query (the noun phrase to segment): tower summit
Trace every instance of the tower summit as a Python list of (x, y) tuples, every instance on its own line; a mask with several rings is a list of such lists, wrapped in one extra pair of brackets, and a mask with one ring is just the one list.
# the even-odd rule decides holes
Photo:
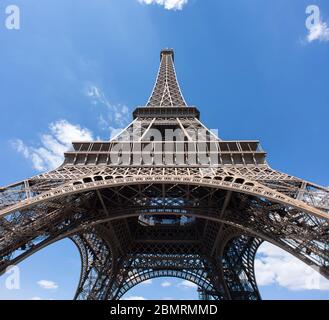
[(147, 104), (147, 106), (160, 106), (183, 107), (187, 106), (179, 86), (176, 75), (174, 64), (174, 51), (171, 49), (163, 49), (160, 54), (160, 65), (155, 85), (151, 95)]
[(178, 277), (196, 283), (201, 299), (260, 299), (254, 269), (256, 250), (263, 241), (268, 241), (294, 255), (329, 279), (329, 191), (325, 188), (273, 169), (266, 163), (266, 153), (260, 149), (258, 141), (222, 140), (210, 131), (199, 119), (199, 109), (186, 104), (177, 80), (174, 64), (174, 53), (172, 49), (163, 49), (160, 54), (160, 65), (154, 89), (146, 105), (138, 107), (133, 111), (133, 121), (110, 141), (73, 142), (73, 150), (65, 153), (65, 160), (59, 168), (13, 184), (0, 189), (0, 273), (4, 272), (9, 265), (17, 264), (36, 252), (61, 239), (70, 238), (76, 245), (81, 255), (82, 267), (75, 299), (120, 299), (132, 286), (155, 277)]

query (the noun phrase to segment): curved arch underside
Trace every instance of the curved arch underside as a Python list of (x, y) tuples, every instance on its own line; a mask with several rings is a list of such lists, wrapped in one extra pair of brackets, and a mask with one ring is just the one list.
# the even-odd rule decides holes
[[(105, 169), (37, 194), (32, 194), (30, 198), (24, 199), (11, 206), (6, 206), (1, 210), (0, 267), (2, 273), (8, 265), (18, 263), (30, 255), (53, 242), (69, 236), (78, 246), (82, 259), (82, 273), (75, 299), (118, 299), (130, 288), (146, 277), (154, 277), (175, 272), (180, 277), (187, 277), (197, 284), (203, 297), (218, 299), (260, 299), (254, 274), (253, 265), (255, 252), (262, 240), (267, 240), (291, 253), (329, 278), (328, 227), (327, 211), (322, 208), (325, 203), (323, 195), (315, 202), (306, 201), (310, 191), (292, 193), (292, 188), (276, 190), (267, 185), (226, 170), (218, 170), (214, 173), (204, 169), (197, 175), (183, 175), (175, 168), (176, 175), (166, 175), (163, 168), (152, 176), (143, 175), (131, 176), (128, 169), (125, 176), (118, 171), (114, 174)], [(182, 263), (189, 258), (189, 265)], [(154, 261), (163, 262), (157, 265)]]
[(160, 250), (154, 250), (150, 253), (142, 250), (112, 259), (116, 255), (111, 253), (112, 258), (109, 265), (109, 259), (100, 260), (97, 251), (103, 250), (104, 246), (99, 246), (104, 240), (95, 228), (94, 234), (81, 235), (72, 237), (79, 249), (82, 259), (82, 268), (80, 280), (75, 299), (119, 299), (133, 287), (146, 280), (158, 277), (178, 277), (192, 282), (197, 285), (200, 297), (204, 299), (242, 299), (252, 300), (261, 299), (256, 283), (253, 263), (257, 249), (262, 241), (253, 237), (242, 235), (235, 229), (227, 226), (221, 236), (221, 244), (213, 258), (211, 258), (201, 251), (186, 253), (178, 252), (164, 253)]

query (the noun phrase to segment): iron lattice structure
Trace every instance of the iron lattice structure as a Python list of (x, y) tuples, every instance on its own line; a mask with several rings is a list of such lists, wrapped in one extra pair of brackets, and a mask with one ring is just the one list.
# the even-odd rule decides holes
[[(266, 153), (261, 149), (258, 141), (230, 141), (222, 140), (205, 127), (199, 120), (198, 108), (186, 104), (177, 81), (174, 65), (174, 54), (171, 49), (161, 50), (160, 67), (152, 94), (146, 105), (135, 109), (132, 123), (109, 141), (73, 142), (73, 150), (65, 153), (65, 161), (59, 168), (0, 189), (0, 272), (4, 272), (8, 266), (16, 264), (55, 241), (69, 237), (78, 247), (82, 261), (81, 275), (75, 299), (118, 299), (133, 286), (147, 279), (164, 276), (180, 277), (196, 283), (201, 299), (260, 299), (254, 272), (254, 260), (257, 249), (264, 239), (287, 251), (329, 278), (329, 193), (328, 189), (272, 169), (266, 162)], [(159, 138), (154, 132), (164, 133), (166, 129), (179, 130), (178, 136)]]

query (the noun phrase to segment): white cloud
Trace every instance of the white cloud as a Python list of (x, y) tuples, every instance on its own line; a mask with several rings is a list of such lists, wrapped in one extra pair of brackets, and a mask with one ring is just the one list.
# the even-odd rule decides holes
[(55, 168), (62, 164), (63, 160), (63, 153), (70, 149), (72, 141), (89, 141), (93, 140), (93, 134), (87, 129), (70, 123), (66, 120), (60, 120), (49, 124), (49, 132), (41, 135), (39, 146), (28, 146), (20, 139), (12, 140), (12, 146), (27, 159), (28, 159), (32, 162), (33, 168), (39, 171), (46, 170), (50, 170)]
[(184, 280), (176, 285), (179, 287), (184, 288), (195, 288), (196, 290), (197, 286), (195, 283), (194, 283), (187, 280)]
[(187, 5), (188, 0), (138, 0), (139, 3), (150, 5), (151, 4), (156, 4), (164, 6), (165, 9), (170, 10), (182, 10), (183, 7), (186, 3)]
[[(12, 141), (12, 145), (15, 150), (23, 155), (27, 159), (31, 161), (34, 169), (41, 171), (51, 170), (56, 168), (63, 163), (63, 153), (70, 149), (72, 141), (90, 141), (94, 140), (92, 132), (86, 128), (82, 128), (81, 126), (69, 123), (67, 120), (60, 120), (49, 124), (49, 132), (41, 135), (39, 143), (36, 146), (28, 145), (20, 139), (16, 139)], [(86, 96), (90, 98), (93, 105), (100, 105), (105, 108), (105, 115), (101, 113), (98, 117), (98, 121), (101, 128), (110, 130), (110, 138), (122, 131), (122, 127), (126, 126), (129, 119), (129, 108), (123, 105), (112, 105), (110, 103), (101, 89), (94, 85), (89, 85), (85, 92)]]
[(277, 285), (293, 291), (304, 290), (329, 290), (329, 282), (316, 271), (290, 254), (279, 248), (267, 242), (262, 244), (257, 253), (257, 257), (255, 261), (255, 270), (257, 283), (261, 286), (272, 285)]
[(52, 289), (56, 289), (58, 288), (58, 284), (55, 283), (55, 282), (47, 280), (41, 280), (36, 283), (41, 287), (41, 288), (49, 290)]
[(145, 300), (147, 299), (142, 296), (129, 296), (122, 299), (123, 300)]
[(128, 123), (130, 115), (128, 107), (122, 104), (116, 105), (111, 104), (109, 100), (104, 93), (100, 88), (93, 84), (89, 84), (85, 91), (86, 96), (90, 98), (93, 105), (98, 106), (105, 107), (105, 116), (102, 112), (98, 117), (98, 121), (101, 129), (110, 131), (110, 136), (114, 136), (119, 131), (121, 131), (124, 126)]
[(308, 42), (312, 42), (317, 40), (322, 41), (329, 41), (329, 27), (327, 23), (320, 21), (320, 22), (311, 28), (310, 28), (309, 32), (307, 36), (307, 40)]
[(42, 300), (42, 298), (38, 296), (35, 296), (30, 299), (32, 300)]
[(171, 282), (167, 281), (165, 281), (161, 283), (161, 286), (164, 287), (168, 287), (172, 285)]

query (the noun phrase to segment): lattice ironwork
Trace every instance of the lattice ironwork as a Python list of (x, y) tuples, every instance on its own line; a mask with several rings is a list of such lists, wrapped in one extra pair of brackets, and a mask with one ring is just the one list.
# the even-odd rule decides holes
[(81, 275), (75, 299), (119, 299), (132, 287), (147, 279), (164, 276), (180, 277), (196, 284), (201, 299), (260, 299), (254, 272), (254, 261), (257, 248), (264, 239), (289, 252), (329, 278), (329, 193), (328, 189), (272, 169), (266, 161), (266, 154), (261, 148), (258, 141), (225, 141), (206, 128), (199, 119), (198, 108), (186, 104), (177, 81), (173, 61), (173, 50), (166, 49), (161, 52), (160, 68), (151, 97), (145, 106), (136, 108), (133, 114), (134, 120), (126, 128), (110, 141), (73, 142), (73, 149), (65, 153), (65, 162), (58, 168), (0, 189), (0, 273), (4, 272), (7, 266), (18, 263), (39, 250), (58, 240), (69, 237), (79, 249), (82, 263)]

